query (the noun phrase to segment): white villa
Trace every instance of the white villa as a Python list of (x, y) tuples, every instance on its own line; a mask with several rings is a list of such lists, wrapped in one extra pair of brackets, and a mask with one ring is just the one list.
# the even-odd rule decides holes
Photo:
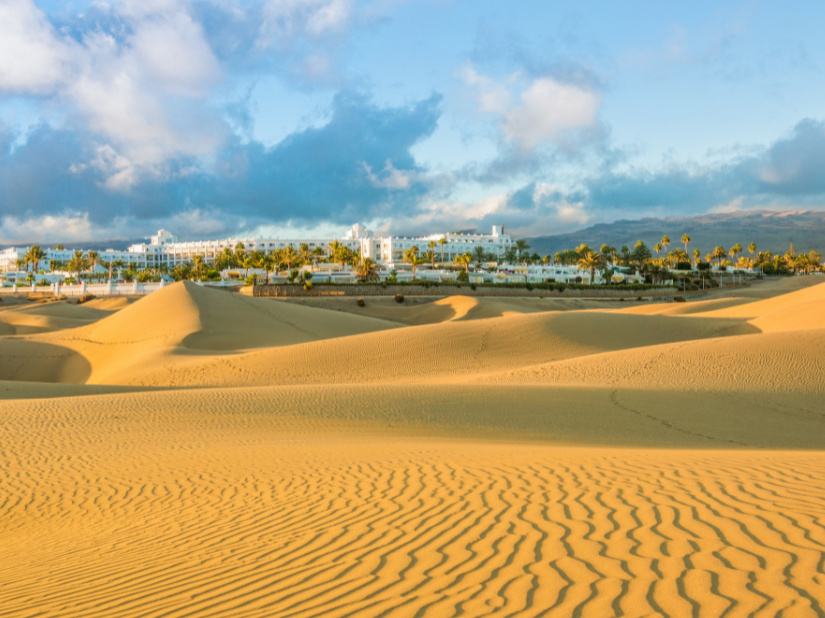
[[(207, 263), (211, 263), (224, 248), (235, 248), (239, 243), (243, 243), (245, 250), (271, 253), (290, 246), (297, 250), (302, 243), (307, 243), (312, 251), (320, 246), (327, 254), (329, 245), (335, 241), (365, 257), (370, 257), (383, 267), (392, 268), (403, 261), (404, 252), (416, 245), (422, 254), (428, 250), (428, 243), (446, 239), (443, 249), (444, 260), (451, 260), (457, 255), (472, 251), (480, 246), (487, 252), (500, 257), (516, 243), (497, 226), (493, 226), (491, 235), (454, 233), (438, 234), (422, 237), (375, 237), (372, 231), (357, 223), (342, 237), (305, 239), (257, 238), (231, 238), (223, 240), (180, 242), (177, 237), (165, 230), (160, 230), (146, 243), (132, 245), (126, 251), (110, 249), (99, 252), (100, 259), (106, 262), (121, 260), (126, 265), (132, 264), (137, 269), (154, 268), (165, 265), (171, 268), (182, 263), (191, 261), (194, 256), (203, 255)], [(0, 272), (17, 272), (17, 260), (25, 256), (29, 248), (12, 248), (0, 251)], [(49, 270), (51, 261), (68, 261), (74, 254), (75, 249), (58, 249), (43, 247), (47, 258), (41, 262), (43, 269)], [(443, 247), (440, 243), (434, 250), (440, 259)]]

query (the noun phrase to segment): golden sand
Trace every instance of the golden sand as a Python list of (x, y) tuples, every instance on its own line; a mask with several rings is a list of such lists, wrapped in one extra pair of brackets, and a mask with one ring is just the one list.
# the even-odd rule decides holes
[(13, 305), (0, 310), (0, 616), (825, 616), (825, 287), (814, 277), (798, 277), (683, 304), (642, 304), (618, 311), (619, 303), (457, 297), (419, 303), (367, 298), (363, 311), (350, 299), (287, 302), (248, 298), (180, 283), (132, 303)]

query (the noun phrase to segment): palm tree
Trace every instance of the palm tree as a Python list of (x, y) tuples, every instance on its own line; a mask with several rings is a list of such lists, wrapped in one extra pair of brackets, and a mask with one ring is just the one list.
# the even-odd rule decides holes
[(281, 263), (285, 265), (287, 270), (290, 270), (293, 264), (297, 262), (300, 256), (293, 247), (290, 245), (281, 250), (279, 258)]
[(515, 247), (511, 246), (505, 251), (504, 256), (505, 261), (509, 264), (515, 263), (518, 258), (518, 253)]
[(16, 262), (16, 266), (18, 270), (27, 270), (28, 268), (28, 261), (24, 258), (17, 258)]
[[(433, 240), (431, 240), (428, 244), (429, 254), (434, 254), (435, 250), (437, 246), (437, 242)], [(434, 259), (433, 257), (432, 264), (433, 269), (435, 265)]]
[[(90, 270), (93, 272), (96, 266), (101, 264), (102, 261), (100, 257), (98, 252), (93, 250), (87, 251), (88, 260), (89, 258)], [(99, 275), (98, 277), (98, 283), (99, 281)]]
[(621, 262), (624, 262), (625, 267), (630, 265), (630, 252), (627, 245), (623, 245), (620, 250), (621, 258)]
[(186, 280), (192, 278), (192, 268), (190, 263), (185, 262), (176, 266), (175, 266), (172, 272), (172, 277), (177, 281)]
[(756, 251), (757, 247), (755, 243), (753, 242), (751, 242), (748, 246), (748, 250), (752, 257)]
[[(200, 280), (203, 273), (206, 267), (205, 259), (203, 255), (194, 255), (192, 261), (193, 270), (197, 279)], [(250, 260), (253, 258), (249, 258)]]
[(113, 262), (113, 266), (117, 269), (118, 273), (118, 277), (120, 274), (120, 272), (124, 266), (124, 264), (123, 260), (119, 258)]
[(313, 250), (313, 260), (316, 266), (317, 266), (318, 262), (324, 255), (324, 251), (322, 247), (318, 246)]
[(591, 251), (579, 258), (578, 263), (578, 270), (583, 271), (590, 270), (590, 283), (592, 286), (595, 282), (595, 270), (603, 268), (605, 264), (604, 256), (600, 253)]
[(328, 245), (328, 253), (331, 260), (334, 260), (336, 255), (343, 246), (336, 240)]
[(348, 247), (341, 245), (340, 244), (334, 254), (333, 258), (335, 262), (340, 264), (343, 269), (346, 265), (350, 261), (352, 257), (352, 253)]
[(415, 280), (416, 276), (417, 268), (424, 264), (426, 264), (426, 260), (422, 259), (417, 255), (413, 255), (410, 259), (410, 264), (412, 268), (413, 280)]
[(245, 268), (245, 277), (248, 277), (248, 272), (249, 268), (256, 266), (253, 260), (248, 254), (242, 260), (241, 266)]
[(518, 253), (519, 259), (521, 259), (522, 253), (526, 250), (530, 248), (529, 244), (525, 239), (516, 240), (516, 246)]
[(695, 261), (696, 267), (697, 265), (697, 268), (700, 261), (701, 252), (698, 248), (693, 251), (693, 257)]
[(447, 238), (442, 236), (437, 242), (441, 247), (441, 255), (442, 259), (441, 262), (443, 265), (444, 261), (444, 245), (448, 243)]
[(266, 254), (262, 260), (262, 266), (267, 274), (267, 284), (271, 284), (271, 273), (275, 268), (277, 260), (274, 256), (270, 254)]
[(641, 272), (645, 261), (651, 258), (651, 253), (649, 249), (643, 241), (638, 241), (635, 246), (633, 251), (629, 257), (639, 264), (639, 271)]
[(44, 260), (46, 257), (45, 251), (38, 245), (34, 245), (29, 248), (25, 258), (28, 263), (33, 263), (33, 272), (37, 273), (37, 267), (40, 261)]
[(688, 234), (684, 234), (681, 239), (681, 241), (684, 245), (685, 249), (685, 254), (689, 253), (688, 252), (688, 245), (690, 244), (691, 240), (690, 236)]
[(478, 265), (480, 266), (482, 262), (486, 259), (486, 252), (483, 247), (479, 246), (474, 249), (473, 254), (476, 260)]
[(459, 254), (454, 257), (454, 262), (457, 268), (461, 268), (465, 270), (465, 272), (469, 273), (469, 268), (472, 262), (472, 256), (468, 253), (463, 254)]
[(737, 243), (730, 249), (729, 254), (731, 258), (735, 260), (737, 255), (742, 252), (742, 248), (741, 244)]
[(235, 265), (235, 257), (231, 248), (225, 247), (221, 252), (216, 255), (213, 264), (216, 270), (221, 271), (225, 270)]
[(299, 245), (299, 253), (300, 257), (304, 263), (310, 262), (311, 258), (311, 251), (308, 243), (304, 242)]
[(666, 253), (671, 242), (669, 236), (665, 235), (664, 235), (661, 240), (660, 242), (664, 249)]
[(404, 252), (404, 258), (405, 262), (411, 263), (413, 257), (418, 255), (419, 249), (417, 245), (413, 245), (413, 246)]
[(728, 255), (722, 246), (717, 246), (709, 256), (711, 260), (714, 259), (718, 259), (718, 266), (722, 267), (721, 266), (721, 261)]
[(371, 258), (364, 258), (355, 268), (356, 277), (363, 282), (376, 281), (379, 279), (378, 268), (378, 264)]
[(259, 250), (251, 253), (250, 257), (255, 265), (256, 268), (263, 268), (263, 262), (266, 255), (264, 251)]
[(654, 246), (654, 250), (656, 253), (657, 259), (658, 259), (660, 251), (662, 251), (663, 247), (662, 244), (658, 243)]
[(430, 250), (428, 250), (425, 254), (424, 256), (425, 260), (431, 263), (431, 266), (434, 270), (435, 266), (435, 255), (434, 251)]
[(75, 251), (73, 257), (69, 261), (68, 267), (70, 272), (75, 272), (79, 280), (81, 273), (89, 268), (89, 261), (87, 256), (81, 251)]

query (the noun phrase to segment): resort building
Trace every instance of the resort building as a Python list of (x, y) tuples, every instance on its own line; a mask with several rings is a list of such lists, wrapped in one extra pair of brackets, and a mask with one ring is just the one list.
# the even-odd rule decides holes
[[(417, 245), (420, 255), (432, 249), (440, 259), (443, 253), (444, 260), (451, 260), (457, 255), (472, 252), (480, 246), (487, 254), (499, 257), (516, 244), (504, 231), (503, 227), (493, 226), (491, 235), (458, 233), (448, 233), (417, 237), (399, 237), (395, 236), (377, 237), (363, 225), (356, 224), (341, 237), (305, 239), (297, 238), (286, 239), (276, 238), (238, 237), (221, 240), (180, 242), (176, 236), (165, 230), (160, 230), (150, 238), (150, 242), (132, 245), (125, 252), (111, 249), (99, 252), (99, 259), (107, 263), (120, 260), (125, 266), (132, 265), (136, 269), (155, 268), (165, 265), (170, 268), (192, 260), (197, 255), (203, 256), (206, 262), (210, 263), (226, 248), (235, 249), (240, 243), (248, 253), (258, 251), (270, 254), (287, 247), (297, 250), (305, 242), (313, 252), (319, 246), (327, 256), (330, 244), (336, 241), (342, 245), (389, 268), (404, 261), (404, 253)], [(18, 268), (18, 259), (24, 259), (29, 248), (10, 248), (0, 252), (0, 272), (16, 272)], [(52, 261), (67, 262), (74, 254), (75, 249), (58, 249), (43, 247), (46, 257), (39, 266), (49, 271)]]

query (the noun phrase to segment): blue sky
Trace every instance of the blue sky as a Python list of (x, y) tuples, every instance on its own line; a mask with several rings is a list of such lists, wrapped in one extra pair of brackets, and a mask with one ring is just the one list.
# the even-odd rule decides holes
[(250, 234), (335, 233), (357, 221), (394, 234), (488, 228), (501, 222), (520, 237), (567, 232), (596, 222), (746, 209), (819, 209), (825, 205), (825, 46), (820, 31), (825, 14), (823, 2), (582, 2), (454, 0), (117, 0), (108, 2), (0, 0), (0, 243), (144, 237), (163, 226), (186, 238)]

